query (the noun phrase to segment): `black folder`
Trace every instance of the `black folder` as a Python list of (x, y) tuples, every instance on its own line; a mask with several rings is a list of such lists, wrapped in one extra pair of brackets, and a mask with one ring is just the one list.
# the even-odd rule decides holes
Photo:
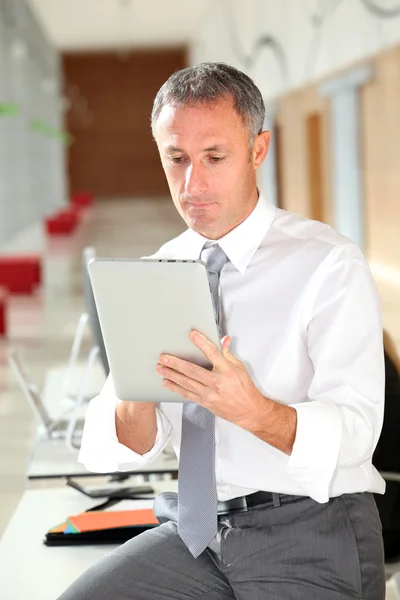
[(44, 544), (48, 546), (64, 546), (87, 545), (112, 544), (121, 544), (153, 527), (153, 525), (141, 526), (112, 528), (108, 529), (85, 532), (71, 534), (57, 533), (46, 533), (44, 540)]

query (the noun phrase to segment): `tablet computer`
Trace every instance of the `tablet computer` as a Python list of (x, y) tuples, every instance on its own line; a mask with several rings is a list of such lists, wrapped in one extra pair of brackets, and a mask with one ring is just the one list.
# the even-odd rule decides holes
[(184, 402), (184, 399), (162, 386), (162, 377), (155, 371), (160, 354), (165, 353), (181, 358), (207, 368), (212, 368), (205, 356), (189, 339), (190, 330), (198, 330), (220, 349), (220, 342), (205, 263), (199, 260), (131, 259), (107, 259), (95, 258), (89, 262), (88, 268), (109, 364), (117, 397), (121, 400), (163, 402)]

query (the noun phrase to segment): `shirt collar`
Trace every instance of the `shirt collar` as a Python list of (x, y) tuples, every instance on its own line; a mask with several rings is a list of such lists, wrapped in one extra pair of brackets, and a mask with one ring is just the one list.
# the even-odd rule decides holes
[[(274, 219), (275, 213), (275, 206), (266, 200), (263, 194), (260, 191), (258, 202), (252, 213), (240, 224), (226, 235), (215, 242), (219, 244), (226, 254), (233, 265), (243, 274), (261, 243)], [(190, 258), (199, 258), (205, 242), (210, 241), (205, 237), (189, 228), (183, 237), (185, 242), (185, 250), (190, 254)]]

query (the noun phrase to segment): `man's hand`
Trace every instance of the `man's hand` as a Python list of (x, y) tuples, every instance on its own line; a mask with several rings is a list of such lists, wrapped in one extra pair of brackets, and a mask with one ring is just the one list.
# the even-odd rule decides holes
[[(281, 405), (264, 397), (254, 384), (245, 367), (230, 351), (231, 339), (227, 336), (222, 339), (222, 352), (199, 332), (192, 331), (189, 338), (204, 354), (213, 366), (211, 371), (184, 360), (168, 355), (161, 355), (157, 367), (157, 372), (164, 378), (163, 385), (179, 395), (208, 409), (216, 415), (247, 430), (290, 455), (294, 441), (296, 422), (296, 411), (289, 407)], [(286, 417), (292, 421), (290, 423), (282, 422)]]

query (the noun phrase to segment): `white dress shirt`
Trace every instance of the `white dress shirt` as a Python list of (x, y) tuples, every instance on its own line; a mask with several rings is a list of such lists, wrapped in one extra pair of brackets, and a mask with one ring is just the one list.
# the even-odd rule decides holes
[[(372, 464), (371, 458), (381, 432), (384, 404), (384, 371), (382, 329), (379, 298), (369, 269), (361, 252), (353, 243), (324, 224), (275, 208), (260, 194), (257, 206), (245, 221), (218, 241), (229, 259), (221, 274), (221, 327), (232, 339), (231, 350), (245, 365), (253, 381), (264, 396), (295, 408), (297, 412), (297, 432), (291, 456), (285, 454), (238, 426), (221, 418), (216, 417), (216, 474), (218, 499), (222, 501), (261, 490), (285, 494), (306, 495), (321, 503), (341, 494), (366, 491), (384, 493), (384, 481)], [(153, 460), (163, 449), (170, 438), (179, 459), (182, 403), (160, 403), (157, 408), (157, 434), (155, 445), (147, 454), (139, 455), (118, 442), (115, 425), (116, 398), (110, 376), (102, 391), (89, 405), (79, 459), (90, 471), (101, 472), (134, 470)], [(162, 247), (154, 256), (158, 258), (198, 259), (206, 238), (189, 229)]]

